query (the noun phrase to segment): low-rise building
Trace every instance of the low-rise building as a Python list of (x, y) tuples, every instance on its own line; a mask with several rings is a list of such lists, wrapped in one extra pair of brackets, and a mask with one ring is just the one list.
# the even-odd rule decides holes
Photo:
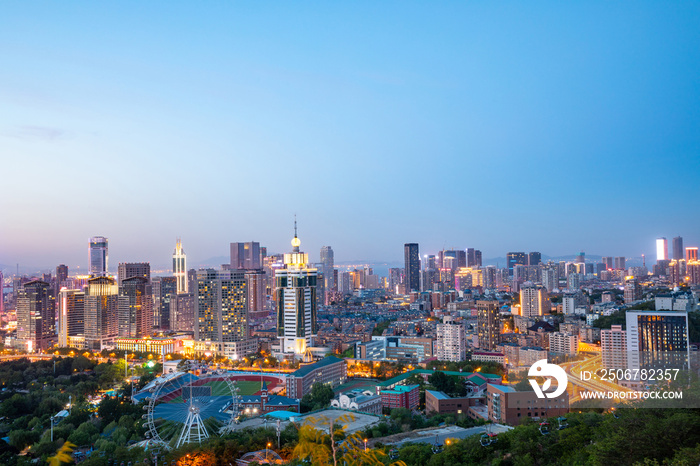
[(470, 405), (475, 404), (477, 399), (466, 397), (452, 398), (440, 391), (426, 390), (426, 406), (425, 411), (428, 415), (429, 413), (444, 414), (455, 414), (457, 415), (466, 414)]
[(419, 403), (419, 385), (396, 385), (393, 389), (381, 390), (379, 391), (382, 401), (382, 406), (387, 409), (404, 408), (412, 410), (418, 407)]
[(503, 353), (499, 352), (475, 351), (472, 355), (471, 359), (474, 361), (489, 362), (494, 362), (503, 365), (505, 362), (505, 356)]
[(352, 390), (344, 394), (340, 394), (336, 399), (331, 400), (331, 406), (336, 408), (356, 411), (371, 414), (382, 415), (382, 397), (367, 390)]
[(315, 363), (302, 366), (287, 377), (287, 396), (294, 398), (301, 398), (307, 393), (309, 393), (314, 383), (329, 384), (332, 388), (345, 382), (347, 378), (347, 364), (345, 360), (332, 356), (327, 357)]
[(496, 423), (517, 425), (528, 419), (538, 420), (548, 418), (563, 416), (569, 411), (569, 397), (567, 391), (555, 398), (538, 398), (534, 391), (516, 391), (513, 387), (488, 384), (486, 398), (488, 410), (488, 419)]

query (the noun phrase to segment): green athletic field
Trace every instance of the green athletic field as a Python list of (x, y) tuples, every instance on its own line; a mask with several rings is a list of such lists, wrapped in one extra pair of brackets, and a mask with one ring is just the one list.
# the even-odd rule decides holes
[[(252, 395), (261, 389), (261, 383), (257, 381), (236, 381), (237, 387), (238, 385), (240, 395)], [(214, 381), (204, 384), (212, 387), (212, 396), (228, 396), (230, 393), (229, 389), (226, 383), (222, 381)]]

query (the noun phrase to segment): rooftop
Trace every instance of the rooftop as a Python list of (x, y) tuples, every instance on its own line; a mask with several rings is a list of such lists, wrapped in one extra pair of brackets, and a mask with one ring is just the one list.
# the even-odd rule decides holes
[(334, 356), (330, 355), (315, 363), (307, 365), (301, 367), (290, 375), (294, 377), (303, 377), (307, 375), (313, 371), (319, 368), (331, 365), (340, 362), (344, 362), (344, 360)]
[(441, 400), (445, 400), (452, 399), (444, 393), (440, 391), (428, 390), (426, 390), (426, 393), (430, 393), (431, 395), (437, 399)]

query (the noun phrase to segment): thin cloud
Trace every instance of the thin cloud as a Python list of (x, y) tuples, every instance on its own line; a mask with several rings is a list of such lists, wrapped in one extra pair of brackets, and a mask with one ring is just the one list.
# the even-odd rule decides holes
[(2, 132), (4, 136), (10, 137), (27, 141), (52, 142), (67, 138), (69, 134), (66, 130), (58, 128), (29, 125), (24, 125), (22, 126), (17, 126), (11, 130)]

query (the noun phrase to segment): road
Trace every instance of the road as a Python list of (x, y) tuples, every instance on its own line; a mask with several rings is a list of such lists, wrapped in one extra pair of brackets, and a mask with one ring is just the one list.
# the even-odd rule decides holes
[[(588, 372), (593, 375), (598, 370), (602, 368), (602, 355), (583, 353), (590, 357), (583, 360), (559, 364), (566, 370), (569, 382), (579, 389), (584, 389), (590, 391), (603, 391), (630, 392), (631, 390), (614, 383), (607, 381), (597, 380), (593, 378), (590, 380), (582, 380), (581, 375), (582, 372)], [(570, 398), (570, 403), (581, 400), (578, 390), (574, 390), (574, 394)]]

